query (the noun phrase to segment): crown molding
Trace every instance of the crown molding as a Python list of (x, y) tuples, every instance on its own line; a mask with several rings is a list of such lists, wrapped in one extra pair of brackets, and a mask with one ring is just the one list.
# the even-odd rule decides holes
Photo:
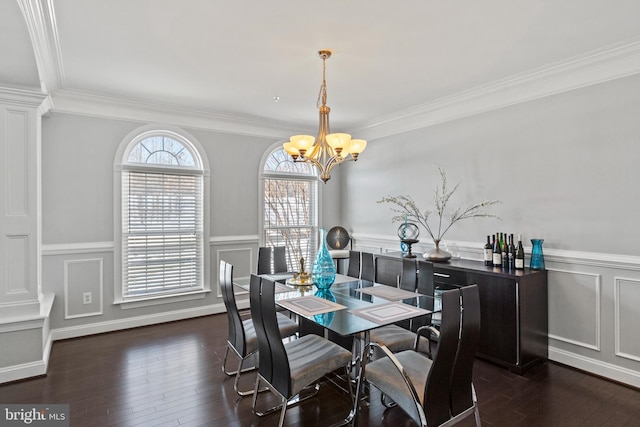
[(10, 104), (39, 108), (43, 114), (51, 107), (51, 102), (50, 97), (46, 94), (38, 91), (9, 87), (4, 87), (0, 86), (0, 102), (12, 103)]
[(353, 131), (365, 138), (371, 140), (438, 124), (569, 91), (640, 73), (640, 40), (630, 40), (557, 63), (552, 64), (444, 98), (371, 121)]
[(32, 42), (35, 59), (37, 65), (40, 82), (41, 90), (47, 93), (53, 93), (60, 88), (64, 86), (64, 71), (62, 66), (62, 62), (56, 21), (54, 11), (53, 0), (18, 0), (19, 6), (23, 14), (28, 31)]
[(120, 99), (75, 91), (61, 90), (54, 94), (53, 99), (55, 104), (52, 111), (78, 115), (134, 121), (147, 123), (151, 122), (168, 123), (197, 129), (210, 130), (233, 134), (264, 137), (278, 139), (288, 139), (289, 135), (301, 131), (287, 123), (204, 111), (162, 104), (154, 104), (148, 102)]

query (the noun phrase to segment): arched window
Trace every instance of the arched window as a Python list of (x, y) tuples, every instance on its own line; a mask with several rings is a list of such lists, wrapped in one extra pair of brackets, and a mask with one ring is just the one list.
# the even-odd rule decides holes
[(304, 257), (309, 268), (318, 246), (317, 237), (318, 215), (318, 179), (316, 169), (308, 163), (293, 162), (290, 156), (280, 147), (272, 150), (265, 160), (262, 172), (262, 192), (263, 196), (262, 205), (262, 243), (266, 246), (286, 246), (287, 262), (289, 271), (299, 271), (299, 258)]
[(129, 142), (122, 153), (120, 182), (121, 230), (120, 241), (122, 278), (120, 292), (116, 292), (116, 301), (123, 302), (204, 291), (204, 226), (203, 221), (204, 169), (200, 154), (189, 140), (176, 133), (164, 130), (143, 132)]

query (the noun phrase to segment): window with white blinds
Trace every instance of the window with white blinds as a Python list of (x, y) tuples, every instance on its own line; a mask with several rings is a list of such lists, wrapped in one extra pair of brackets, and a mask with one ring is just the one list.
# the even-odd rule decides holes
[(263, 173), (263, 219), (264, 245), (269, 246), (285, 246), (286, 250), (288, 271), (299, 271), (299, 259), (304, 256), (309, 268), (317, 250), (318, 244), (317, 237), (318, 213), (318, 180), (315, 170), (311, 165), (304, 163), (294, 163), (284, 150), (278, 149), (269, 156), (265, 163)]
[(194, 167), (194, 158), (181, 142), (168, 138), (155, 136), (138, 142), (129, 152), (128, 163), (122, 166), (122, 300), (147, 298), (203, 290), (203, 173)]

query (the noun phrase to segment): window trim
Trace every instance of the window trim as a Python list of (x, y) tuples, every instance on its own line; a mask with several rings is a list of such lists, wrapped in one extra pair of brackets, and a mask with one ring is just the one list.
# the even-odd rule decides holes
[[(171, 125), (161, 124), (151, 124), (133, 130), (121, 141), (114, 159), (114, 203), (113, 207), (114, 223), (114, 303), (124, 309), (171, 303), (202, 298), (211, 292), (210, 277), (210, 187), (210, 171), (208, 162), (203, 146), (194, 137), (183, 130)], [(142, 169), (146, 171), (179, 173), (198, 174), (203, 175), (202, 186), (203, 201), (202, 199), (203, 218), (202, 289), (170, 294), (162, 294), (124, 299), (122, 285), (123, 274), (122, 227), (122, 175), (124, 170), (130, 171)], [(132, 148), (140, 141), (151, 136), (165, 136), (178, 141), (191, 149), (195, 162), (200, 164), (195, 167), (178, 167), (166, 168), (156, 165), (140, 167), (126, 161)]]
[(259, 164), (259, 186), (258, 190), (259, 222), (259, 246), (265, 246), (265, 234), (264, 211), (265, 207), (264, 200), (265, 183), (266, 179), (275, 178), (280, 179), (304, 181), (310, 181), (315, 180), (317, 189), (316, 194), (316, 222), (315, 227), (317, 231), (322, 223), (322, 210), (321, 205), (323, 186), (319, 184), (318, 171), (314, 168), (315, 175), (306, 175), (287, 172), (265, 172), (264, 168), (268, 159), (273, 153), (282, 149), (282, 144), (287, 141), (281, 141), (273, 144), (266, 149)]

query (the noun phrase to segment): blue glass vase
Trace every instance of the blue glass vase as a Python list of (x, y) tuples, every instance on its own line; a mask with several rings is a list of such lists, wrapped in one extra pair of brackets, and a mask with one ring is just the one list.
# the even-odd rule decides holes
[(312, 280), (314, 285), (320, 290), (324, 290), (329, 289), (335, 280), (336, 274), (336, 269), (334, 263), (334, 261), (329, 252), (326, 243), (325, 229), (319, 229), (320, 235), (320, 245), (312, 269)]
[(545, 239), (531, 239), (532, 245), (533, 245), (532, 250), (530, 262), (530, 269), (537, 270), (545, 270), (545, 265), (544, 258), (542, 250), (542, 245)]

